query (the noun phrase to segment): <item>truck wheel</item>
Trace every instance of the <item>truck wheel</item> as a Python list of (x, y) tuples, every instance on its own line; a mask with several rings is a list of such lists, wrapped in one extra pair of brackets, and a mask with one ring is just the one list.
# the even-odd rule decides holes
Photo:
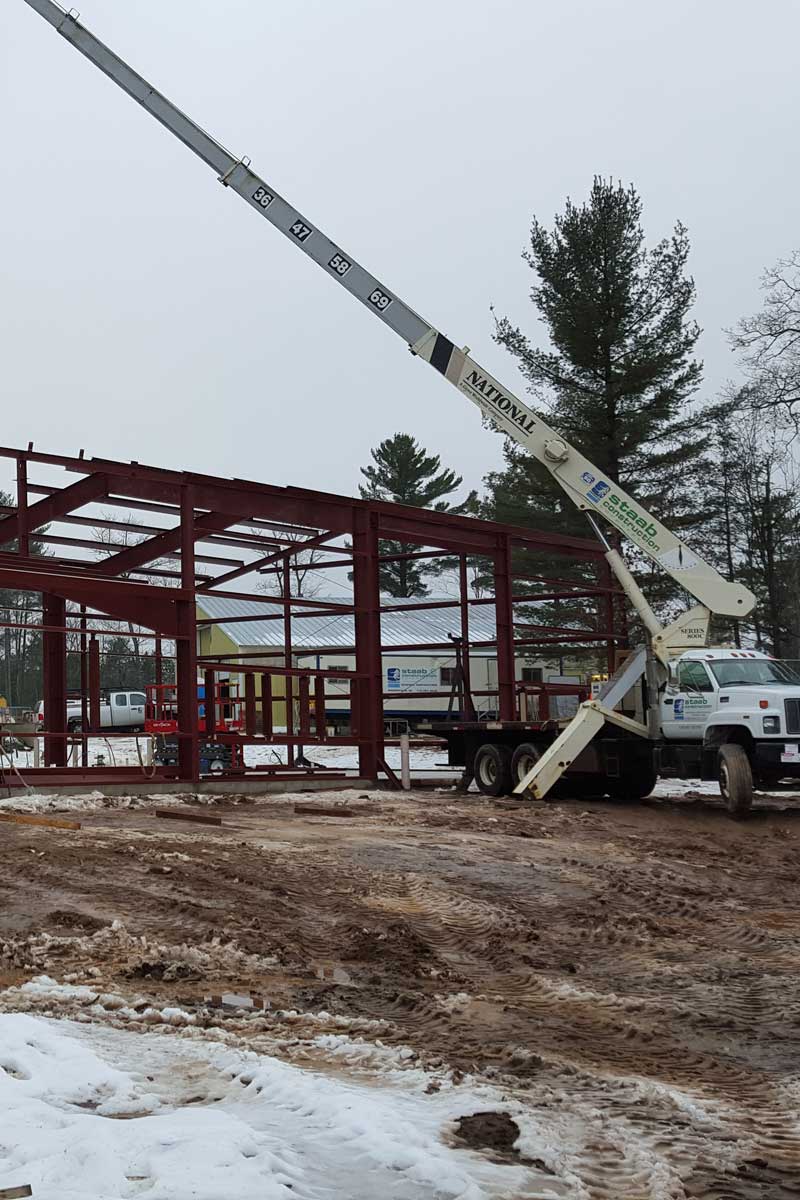
[(628, 803), (635, 803), (649, 796), (654, 789), (658, 778), (657, 774), (649, 767), (641, 767), (618, 779), (608, 780), (607, 785), (608, 795), (613, 799)]
[(480, 746), (475, 756), (474, 767), (474, 776), (479, 790), (483, 795), (496, 796), (508, 793), (512, 787), (511, 766), (511, 751), (506, 746), (490, 743), (486, 743)]
[(513, 790), (536, 764), (542, 755), (542, 751), (540, 747), (532, 743), (522, 743), (514, 749), (511, 761), (511, 786)]
[(718, 775), (720, 791), (727, 808), (731, 814), (740, 815), (747, 813), (751, 808), (753, 796), (753, 777), (750, 762), (746, 752), (742, 746), (735, 743), (720, 746), (718, 761)]

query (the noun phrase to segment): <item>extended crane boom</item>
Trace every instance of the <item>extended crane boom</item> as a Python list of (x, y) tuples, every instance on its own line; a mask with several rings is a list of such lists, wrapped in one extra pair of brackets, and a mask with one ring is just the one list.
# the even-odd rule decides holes
[[(704, 607), (719, 615), (743, 617), (753, 608), (755, 598), (744, 586), (728, 581), (614, 483), (604, 478), (594, 465), (541, 420), (532, 410), (420, 315), (413, 310), (250, 169), (249, 160), (230, 153), (78, 22), (78, 17), (51, 0), (25, 0), (69, 42), (218, 173), (219, 181), (234, 191), (407, 343), (412, 352), (431, 364), (477, 406), (497, 426), (522, 445), (547, 468), (579, 509), (599, 514), (670, 575)], [(620, 564), (611, 562), (619, 577)]]

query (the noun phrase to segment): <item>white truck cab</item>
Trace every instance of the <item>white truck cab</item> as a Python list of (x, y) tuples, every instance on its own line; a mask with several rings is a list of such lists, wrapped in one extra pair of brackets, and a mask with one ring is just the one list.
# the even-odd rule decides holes
[(705, 649), (687, 652), (674, 662), (670, 680), (661, 695), (661, 730), (664, 738), (679, 740), (704, 740), (715, 731), (734, 726), (742, 729), (757, 739), (765, 738), (776, 742), (787, 735), (794, 737), (788, 756), (794, 758), (800, 731), (800, 665), (772, 658), (760, 652), (747, 650)]
[(750, 791), (754, 779), (763, 786), (773, 785), (784, 776), (800, 776), (800, 665), (747, 649), (710, 648), (687, 651), (671, 664), (669, 680), (662, 689), (659, 700), (661, 733), (660, 774), (689, 776), (696, 772), (702, 778), (718, 778), (726, 801), (731, 761), (746, 790), (748, 770)]

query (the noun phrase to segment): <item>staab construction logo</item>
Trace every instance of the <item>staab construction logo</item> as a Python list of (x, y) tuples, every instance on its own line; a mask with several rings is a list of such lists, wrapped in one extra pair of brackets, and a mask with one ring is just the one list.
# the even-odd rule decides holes
[(536, 423), (528, 410), (519, 402), (504, 394), (488, 377), (473, 369), (461, 382), (459, 386), (473, 399), (486, 401), (501, 414), (528, 434), (532, 433)]
[(611, 486), (599, 480), (587, 494), (587, 498), (607, 512), (615, 524), (622, 526), (637, 534), (640, 541), (653, 550), (659, 551), (660, 547), (657, 541), (658, 531), (653, 521), (639, 512), (634, 506), (611, 491)]

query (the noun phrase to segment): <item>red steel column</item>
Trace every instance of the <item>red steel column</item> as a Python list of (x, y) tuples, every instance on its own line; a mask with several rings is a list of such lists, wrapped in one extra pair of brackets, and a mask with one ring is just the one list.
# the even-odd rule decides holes
[(377, 515), (363, 509), (355, 509), (354, 514), (354, 532), (353, 543), (354, 557), (353, 580), (354, 585), (356, 670), (366, 676), (358, 681), (357, 718), (356, 725), (360, 737), (366, 739), (359, 747), (359, 771), (362, 776), (371, 780), (378, 779), (378, 758), (384, 756), (384, 741), (379, 569)]
[(100, 731), (101, 716), (100, 689), (101, 684), (100, 663), (100, 642), (96, 636), (92, 636), (89, 641), (88, 656), (89, 726), (90, 732), (96, 733)]
[[(615, 597), (613, 591), (609, 591), (604, 594), (604, 602), (598, 603), (599, 619), (604, 622), (603, 628), (608, 631), (615, 632)], [(599, 582), (606, 587), (611, 588), (615, 586), (615, 579), (607, 562), (604, 560), (598, 564)], [(611, 637), (607, 642), (607, 672), (610, 677), (614, 673), (616, 666), (616, 641)]]
[(315, 716), (316, 734), (319, 740), (324, 741), (327, 736), (326, 711), (326, 702), (325, 698), (326, 682), (325, 676), (315, 676)]
[(515, 685), (515, 661), (514, 644), (510, 538), (501, 535), (498, 539), (498, 546), (494, 559), (494, 585), (495, 599), (499, 709), (498, 715), (500, 720), (514, 720), (516, 716)]
[(470, 638), (469, 627), (469, 589), (467, 556), (462, 554), (459, 558), (460, 606), (460, 616), (462, 647), (462, 666), (464, 677), (464, 709), (461, 717), (471, 720), (476, 717), (471, 690), (471, 674), (469, 642)]
[(271, 739), (273, 735), (272, 681), (271, 676), (265, 673), (261, 674), (261, 711), (262, 733), (266, 739)]
[[(291, 557), (288, 552), (283, 558), (283, 597), (285, 601), (283, 622), (284, 626), (284, 666), (289, 670), (292, 666), (291, 580)], [(291, 676), (287, 675), (284, 679), (286, 719), (286, 728), (287, 736), (292, 736), (294, 732), (293, 681)], [(287, 765), (293, 767), (295, 760), (295, 749), (293, 745), (286, 745)]]
[(179, 777), (184, 781), (199, 782), (198, 696), (197, 677), (195, 582), (194, 496), (192, 487), (185, 485), (181, 491), (181, 587), (187, 596), (176, 602), (178, 636), (176, 640), (176, 667), (178, 722), (178, 751)]
[(28, 557), (30, 553), (28, 519), (28, 498), (27, 465), (26, 459), (20, 455), (17, 460), (17, 479), (18, 551), (21, 556)]
[(80, 659), (81, 727), (82, 731), (81, 746), (81, 764), (84, 768), (88, 766), (88, 739), (89, 715), (88, 704), (89, 674), (87, 628), (86, 605), (80, 605), (80, 626), (81, 630), (80, 641)]
[(205, 737), (210, 740), (214, 737), (217, 727), (217, 696), (216, 675), (213, 669), (207, 669), (204, 673), (204, 701), (203, 706), (205, 714), (204, 725)]
[[(66, 633), (46, 630), (43, 634), (43, 668), (44, 724), (46, 730), (53, 734), (65, 734), (67, 730), (66, 701)], [(66, 601), (60, 597), (43, 594), (43, 624), (47, 627), (58, 627), (63, 629), (66, 623)], [(44, 766), (67, 766), (67, 743), (64, 737), (44, 737)]]
[(251, 672), (247, 672), (244, 680), (245, 708), (245, 732), (248, 737), (253, 737), (256, 733), (256, 679), (255, 674)]

